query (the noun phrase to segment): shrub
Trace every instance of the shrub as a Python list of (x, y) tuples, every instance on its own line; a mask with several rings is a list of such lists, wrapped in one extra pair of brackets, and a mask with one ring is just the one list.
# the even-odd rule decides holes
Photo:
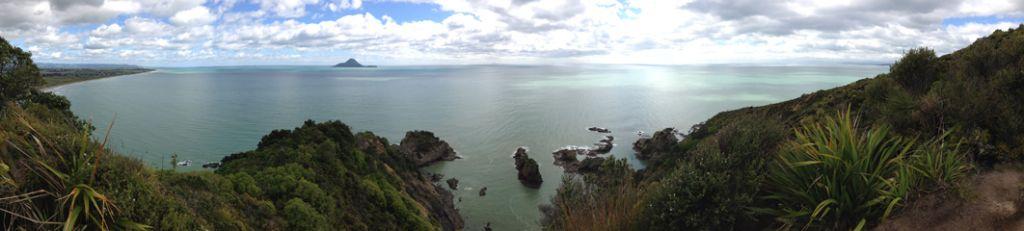
[(764, 177), (762, 173), (770, 156), (779, 142), (786, 137), (782, 126), (774, 120), (757, 117), (744, 117), (732, 124), (726, 126), (713, 136), (704, 140), (693, 149), (687, 153), (687, 157), (676, 170), (658, 183), (645, 200), (639, 228), (645, 230), (727, 230), (736, 229), (739, 224), (754, 223), (754, 204), (757, 200)]
[(948, 138), (951, 132), (947, 132), (942, 135), (934, 139), (923, 144), (919, 150), (915, 151), (914, 155), (910, 159), (910, 166), (926, 190), (945, 189), (953, 188), (958, 183), (965, 179), (972, 167), (967, 160), (965, 155), (960, 147), (961, 141), (952, 141)]
[(262, 194), (262, 190), (257, 185), (255, 179), (248, 174), (243, 172), (227, 175), (227, 178), (230, 179), (234, 186), (234, 190), (239, 193), (246, 194), (253, 196), (258, 196)]
[(19, 48), (12, 45), (6, 40), (0, 37), (0, 68), (0, 98), (0, 109), (6, 107), (8, 102), (21, 100), (35, 88), (45, 83), (41, 76), (38, 69), (31, 59), (31, 54)]
[(857, 124), (848, 111), (826, 119), (822, 124), (808, 124), (796, 132), (796, 140), (792, 141), (779, 153), (777, 162), (769, 172), (770, 198), (779, 204), (776, 208), (770, 208), (787, 226), (822, 227), (842, 229), (851, 227), (862, 228), (865, 224), (887, 216), (902, 199), (913, 182), (904, 163), (911, 150), (912, 142), (891, 135), (888, 128), (883, 126), (864, 132), (858, 129)]
[(313, 207), (306, 203), (302, 199), (294, 198), (286, 202), (283, 211), (283, 215), (288, 223), (288, 227), (292, 230), (327, 230), (326, 220), (324, 216), (318, 212)]
[(558, 189), (550, 205), (541, 205), (540, 209), (544, 215), (541, 222), (545, 229), (556, 230), (627, 230), (633, 227), (638, 220), (639, 209), (638, 205), (639, 199), (643, 193), (642, 187), (637, 186), (634, 177), (634, 172), (625, 159), (616, 159), (611, 157), (602, 163), (599, 171), (582, 175), (565, 175), (562, 180), (562, 184)]
[(899, 60), (892, 65), (890, 69), (890, 75), (901, 85), (912, 92), (917, 93), (927, 92), (928, 88), (937, 78), (937, 58), (933, 50), (926, 48), (916, 48), (910, 50)]
[(895, 81), (892, 77), (885, 75), (881, 75), (865, 86), (865, 92), (867, 96), (864, 102), (864, 111), (869, 113), (877, 119), (885, 122), (893, 126), (898, 130), (910, 130), (916, 126), (911, 115), (916, 106), (915, 98)]

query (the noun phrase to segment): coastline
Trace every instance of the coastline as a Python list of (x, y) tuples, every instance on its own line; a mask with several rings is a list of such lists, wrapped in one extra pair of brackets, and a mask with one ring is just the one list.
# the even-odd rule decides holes
[(56, 76), (42, 77), (47, 82), (39, 89), (46, 91), (62, 86), (89, 81), (115, 77), (127, 76), (147, 73), (152, 72), (157, 70), (155, 69), (145, 69), (138, 72), (117, 73), (112, 75), (94, 76), (86, 77), (64, 76)]

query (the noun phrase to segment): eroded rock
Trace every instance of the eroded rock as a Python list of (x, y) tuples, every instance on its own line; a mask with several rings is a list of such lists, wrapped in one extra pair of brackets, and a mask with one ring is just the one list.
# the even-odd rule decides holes
[(674, 128), (666, 128), (662, 130), (655, 132), (652, 137), (638, 139), (634, 144), (633, 149), (637, 152), (636, 155), (638, 159), (647, 160), (665, 153), (669, 153), (673, 151), (679, 141), (676, 135)]
[(594, 144), (596, 145), (590, 149), (591, 152), (586, 154), (591, 156), (595, 156), (599, 154), (606, 154), (610, 152), (614, 146), (612, 142), (615, 138), (611, 136), (606, 136), (605, 138)]
[(447, 184), (451, 190), (457, 190), (459, 181), (455, 178), (451, 178), (447, 180), (446, 181)]
[(451, 148), (449, 144), (435, 136), (432, 132), (426, 131), (409, 131), (402, 140), (398, 150), (403, 154), (407, 156), (418, 166), (424, 166), (439, 161), (450, 161), (458, 158), (455, 151)]
[(609, 129), (600, 127), (591, 127), (587, 129), (590, 131), (592, 131), (600, 133), (611, 133), (611, 131)]

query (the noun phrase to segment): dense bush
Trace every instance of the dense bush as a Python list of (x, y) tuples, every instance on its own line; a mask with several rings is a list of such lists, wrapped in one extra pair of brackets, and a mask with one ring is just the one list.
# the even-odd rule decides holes
[[(89, 138), (88, 129), (76, 127), (77, 121), (51, 118), (66, 118), (60, 110), (32, 103), (25, 109), (15, 105), (0, 111), (0, 175), (0, 193), (7, 195), (21, 195), (38, 198), (11, 204), (0, 200), (0, 207), (22, 216), (15, 219), (11, 213), (0, 213), (4, 227), (20, 227), (51, 228), (55, 225), (85, 226), (115, 229), (131, 229), (149, 226), (158, 230), (285, 230), (361, 230), (378, 228), (388, 230), (433, 230), (443, 225), (433, 213), (425, 213), (424, 203), (436, 203), (429, 206), (443, 206), (438, 198), (413, 193), (431, 193), (441, 187), (434, 186), (406, 159), (398, 159), (397, 150), (387, 147), (382, 155), (369, 156), (352, 146), (354, 137), (341, 122), (311, 123), (267, 139), (263, 148), (230, 156), (216, 172), (189, 172), (155, 171), (134, 160), (113, 154)], [(409, 189), (409, 184), (426, 184), (425, 188)]]
[(628, 230), (634, 227), (639, 218), (639, 200), (643, 194), (643, 189), (638, 185), (634, 175), (635, 171), (630, 166), (625, 159), (610, 158), (602, 162), (600, 169), (581, 175), (570, 174), (563, 177), (562, 184), (558, 189), (550, 204), (539, 206), (543, 215), (541, 222), (546, 230)]
[(329, 230), (327, 224), (326, 220), (322, 214), (301, 199), (297, 198), (294, 198), (286, 202), (283, 211), (285, 218), (288, 223), (289, 229), (294, 230), (308, 230), (312, 231), (321, 230)]
[(8, 102), (17, 101), (23, 99), (33, 90), (44, 83), (38, 69), (31, 58), (31, 54), (21, 49), (10, 44), (5, 38), (0, 37), (0, 109), (6, 107)]
[(933, 50), (926, 48), (917, 48), (907, 51), (905, 55), (891, 66), (889, 75), (893, 77), (900, 85), (913, 92), (921, 93), (927, 91), (928, 87), (937, 79), (937, 58)]
[(761, 120), (755, 117), (749, 117), (723, 128), (715, 135), (704, 140), (686, 154), (687, 158), (678, 166), (674, 172), (663, 179), (658, 180), (644, 202), (644, 209), (640, 219), (640, 228), (647, 230), (723, 230), (736, 229), (739, 224), (749, 224), (755, 222), (753, 210), (764, 178), (762, 173), (777, 145), (786, 136), (783, 127), (773, 120)]

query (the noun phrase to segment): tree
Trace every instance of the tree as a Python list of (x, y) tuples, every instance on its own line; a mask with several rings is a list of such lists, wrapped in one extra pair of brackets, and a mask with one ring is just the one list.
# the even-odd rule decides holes
[(294, 230), (327, 230), (326, 218), (309, 204), (298, 198), (293, 198), (285, 203), (283, 214), (288, 224), (288, 226)]
[(0, 37), (0, 108), (4, 107), (5, 103), (22, 99), (31, 93), (32, 90), (44, 84), (44, 81), (40, 75), (39, 70), (33, 62), (31, 58), (31, 54), (11, 45), (4, 38)]
[(934, 51), (928, 48), (916, 48), (908, 51), (904, 56), (890, 67), (890, 75), (901, 85), (911, 92), (918, 94), (926, 92), (931, 85), (937, 78), (937, 68), (936, 64), (938, 59)]

